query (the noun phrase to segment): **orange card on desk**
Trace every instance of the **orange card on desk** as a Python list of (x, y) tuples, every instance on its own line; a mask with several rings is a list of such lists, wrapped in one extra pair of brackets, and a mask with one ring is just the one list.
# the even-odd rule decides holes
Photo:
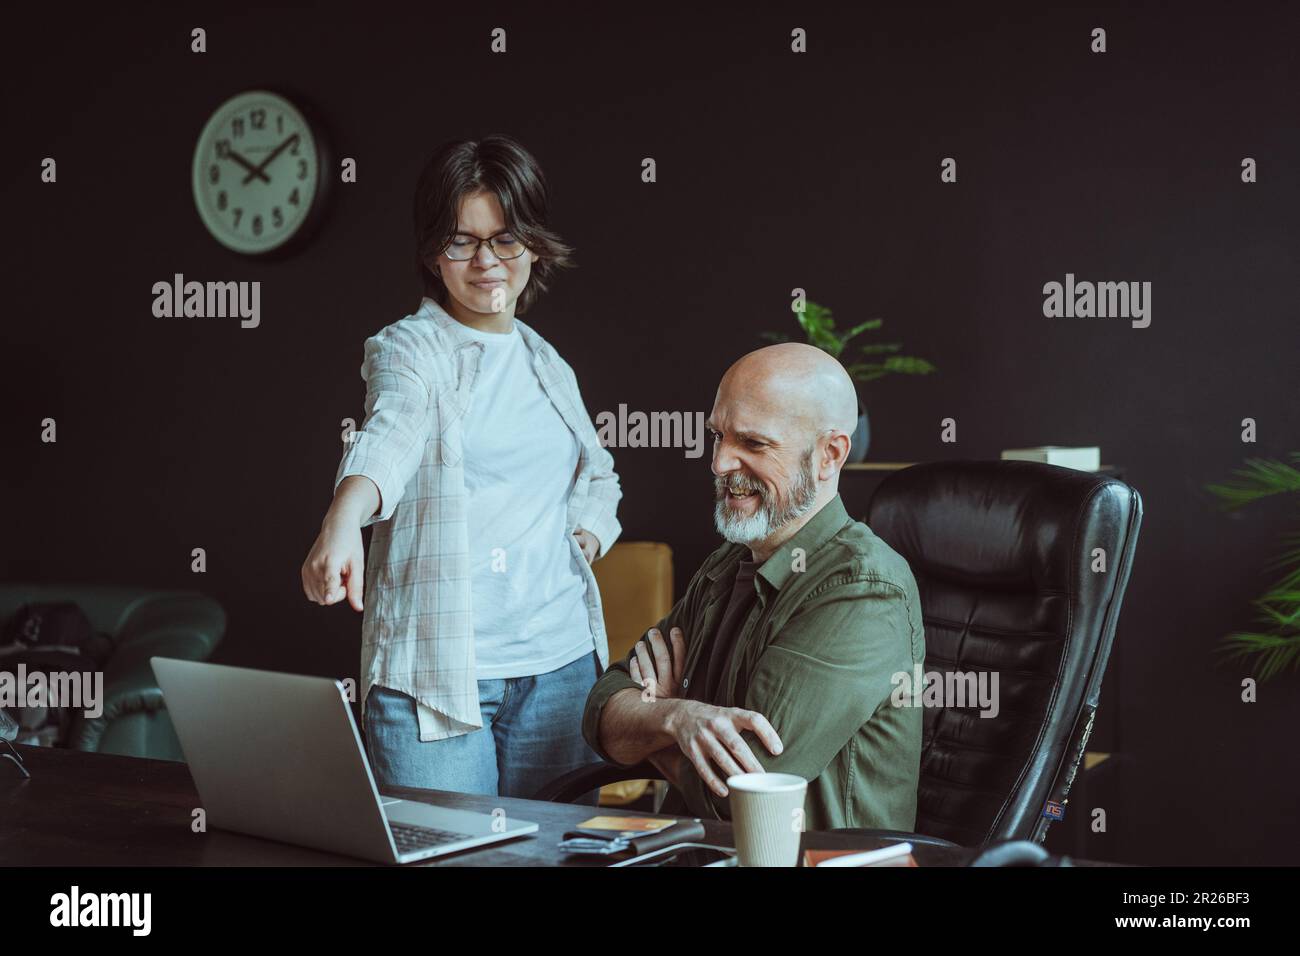
[(611, 831), (632, 835), (658, 832), (672, 825), (677, 821), (669, 818), (599, 815), (578, 824), (577, 829), (585, 831)]
[[(804, 867), (814, 867), (826, 860), (837, 857), (861, 853), (863, 850), (821, 850), (809, 849), (804, 852)], [(873, 864), (866, 864), (867, 867), (919, 867), (911, 853), (898, 857)]]

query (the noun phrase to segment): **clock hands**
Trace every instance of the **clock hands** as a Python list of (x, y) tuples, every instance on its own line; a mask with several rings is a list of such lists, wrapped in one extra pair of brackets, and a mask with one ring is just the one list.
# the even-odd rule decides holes
[(282, 152), (290, 145), (298, 141), (299, 137), (296, 133), (289, 137), (264, 158), (262, 162), (255, 168), (250, 168), (250, 171), (243, 181), (244, 186), (248, 183), (257, 175), (269, 182), (269, 178), (263, 172), (266, 166), (270, 163)]
[(269, 179), (260, 167), (253, 166), (250, 162), (240, 155), (232, 150), (228, 149), (225, 152), (225, 158), (232, 159), (237, 163), (250, 171), (248, 177), (245, 178), (244, 183), (248, 183), (255, 175), (270, 183)]

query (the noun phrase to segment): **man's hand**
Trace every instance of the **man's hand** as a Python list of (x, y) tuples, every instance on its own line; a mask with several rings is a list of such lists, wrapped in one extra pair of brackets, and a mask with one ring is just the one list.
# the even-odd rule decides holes
[(600, 542), (594, 535), (582, 528), (578, 528), (573, 533), (577, 538), (583, 554), (589, 565), (593, 562), (600, 549)]
[(644, 688), (643, 700), (650, 701), (660, 698), (675, 698), (679, 696), (683, 674), (685, 655), (684, 634), (680, 628), (674, 627), (670, 630), (671, 652), (658, 628), (652, 628), (635, 646), (635, 655), (629, 663), (629, 675)]
[(665, 780), (672, 786), (680, 789), (680, 782), (681, 762), (686, 759), (676, 745), (671, 745), (649, 755), (646, 759), (661, 772)]
[[(736, 708), (720, 707), (693, 700), (675, 701), (666, 728), (706, 785), (721, 797), (727, 796), (726, 778), (740, 773), (765, 771), (740, 733), (744, 730), (752, 731), (772, 755), (778, 755), (784, 750), (781, 740), (766, 718), (757, 712)], [(723, 773), (721, 778), (714, 771), (714, 766)]]

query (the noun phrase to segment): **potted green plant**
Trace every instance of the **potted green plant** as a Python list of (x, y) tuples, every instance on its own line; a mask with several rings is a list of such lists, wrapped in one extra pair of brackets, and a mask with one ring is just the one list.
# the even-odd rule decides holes
[[(863, 332), (880, 328), (884, 321), (879, 318), (870, 319), (843, 332), (837, 331), (831, 310), (807, 299), (802, 310), (794, 310), (808, 343), (822, 349), (842, 363), (858, 388), (859, 416), (848, 461), (854, 463), (865, 460), (870, 438), (869, 420), (861, 386), (890, 374), (925, 375), (937, 370), (929, 361), (917, 357), (898, 354), (903, 346), (899, 342), (862, 344), (857, 345), (857, 360), (849, 362), (845, 354), (850, 342)], [(766, 340), (773, 342), (789, 342), (789, 334), (769, 331), (759, 334)]]
[[(1265, 681), (1291, 668), (1300, 668), (1300, 534), (1293, 533), (1282, 537), (1283, 544), (1290, 548), (1267, 567), (1282, 569), (1283, 575), (1269, 590), (1253, 602), (1258, 612), (1256, 620), (1267, 627), (1263, 630), (1234, 632), (1222, 639), (1220, 649), (1228, 658), (1255, 657), (1260, 681)], [(1265, 459), (1247, 459), (1243, 468), (1233, 471), (1237, 479), (1227, 483), (1206, 485), (1206, 490), (1217, 496), (1224, 511), (1241, 507), (1259, 499), (1279, 494), (1300, 493), (1300, 470), (1281, 461)], [(1300, 465), (1300, 452), (1291, 452), (1290, 459)]]

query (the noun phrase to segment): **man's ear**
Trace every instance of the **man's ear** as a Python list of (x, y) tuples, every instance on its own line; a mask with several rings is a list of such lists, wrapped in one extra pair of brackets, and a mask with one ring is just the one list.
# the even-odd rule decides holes
[(843, 467), (847, 460), (847, 456), (851, 447), (851, 438), (845, 431), (834, 431), (826, 441), (825, 449), (822, 455), (822, 463), (819, 472), (819, 478), (824, 481), (834, 477)]

